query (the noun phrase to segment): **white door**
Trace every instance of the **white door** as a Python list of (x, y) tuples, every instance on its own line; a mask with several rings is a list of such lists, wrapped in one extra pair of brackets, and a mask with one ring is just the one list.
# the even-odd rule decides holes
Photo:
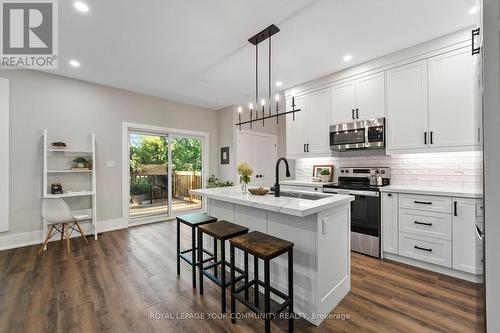
[(476, 229), (476, 205), (477, 201), (474, 199), (454, 198), (454, 205), (456, 205), (456, 210), (454, 211), (452, 231), (453, 229), (453, 268), (474, 274), (478, 274), (482, 273), (482, 245)]
[(0, 153), (2, 157), (0, 160), (0, 183), (2, 184), (0, 187), (0, 232), (4, 232), (9, 231), (9, 155), (9, 80), (0, 77)]
[(395, 254), (398, 254), (398, 238), (399, 234), (398, 219), (398, 193), (382, 193), (382, 200), (381, 198), (382, 206), (381, 214), (382, 222), (382, 248), (383, 252), (387, 252)]
[(384, 117), (385, 111), (385, 72), (381, 72), (375, 74), (360, 78), (356, 80), (356, 111), (355, 113), (356, 119), (368, 119)]
[(331, 91), (332, 105), (330, 118), (334, 124), (339, 123), (353, 121), (355, 118), (355, 80), (345, 82), (332, 86)]
[(427, 60), (424, 60), (388, 70), (387, 77), (387, 149), (419, 149), (423, 150), (427, 148), (429, 140), (428, 135), (428, 112), (427, 89)]
[(256, 151), (257, 147), (255, 143), (255, 136), (248, 134), (240, 133), (238, 140), (238, 145), (237, 149), (238, 159), (236, 166), (243, 162), (248, 163), (252, 167), (254, 171), (251, 177), (251, 180), (249, 185), (254, 186), (258, 185), (259, 177), (257, 177), (258, 173), (258, 164), (257, 153)]
[[(296, 109), (300, 109), (300, 112), (296, 112), (294, 117), (293, 114), (286, 114), (286, 145), (287, 157), (291, 158), (302, 157), (306, 156), (307, 132), (307, 123), (308, 117), (306, 107), (306, 98), (303, 96), (295, 98)], [(287, 107), (287, 111), (290, 111), (291, 99), (286, 102)]]
[(476, 113), (474, 102), (474, 77), (473, 58), (469, 47), (430, 58), (428, 62), (429, 70), (429, 118), (430, 144), (429, 148), (440, 147), (469, 146), (478, 144), (479, 132), (480, 127)]
[(274, 183), (275, 171), (274, 167), (277, 160), (277, 136), (246, 132), (247, 133), (240, 133), (238, 141), (238, 160), (237, 165), (242, 162), (250, 164), (254, 171), (251, 177), (250, 186), (256, 186), (271, 187)]
[(330, 106), (331, 99), (330, 94), (330, 89), (324, 89), (307, 95), (307, 135), (308, 139), (306, 149), (308, 156), (330, 156), (331, 152), (329, 144)]

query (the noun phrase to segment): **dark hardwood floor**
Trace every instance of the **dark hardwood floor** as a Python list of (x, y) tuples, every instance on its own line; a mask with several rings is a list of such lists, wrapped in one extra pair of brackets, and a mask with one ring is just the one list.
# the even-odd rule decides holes
[[(207, 279), (203, 297), (191, 288), (191, 277), (187, 265), (183, 262), (181, 276), (177, 277), (175, 261), (175, 222), (165, 222), (105, 233), (96, 241), (89, 239), (88, 247), (81, 239), (72, 239), (72, 252), (69, 256), (58, 242), (49, 244), (49, 249), (37, 257), (38, 245), (0, 252), (0, 332), (231, 332), (263, 332), (263, 320), (238, 320), (236, 324), (231, 324), (229, 319), (207, 318), (207, 314), (220, 312), (219, 289)], [(392, 262), (373, 259), (359, 254), (352, 254), (352, 291), (333, 312), (346, 315), (348, 319), (328, 319), (317, 328), (302, 320), (296, 320), (296, 332), (482, 332), (483, 313), (482, 290), (480, 286)], [(272, 328), (274, 332), (287, 331), (287, 320), (273, 321)], [(205, 315), (203, 320), (181, 318), (182, 314)], [(189, 247), (189, 236), (184, 233), (184, 246)], [(238, 306), (239, 312), (244, 310), (242, 306)]]

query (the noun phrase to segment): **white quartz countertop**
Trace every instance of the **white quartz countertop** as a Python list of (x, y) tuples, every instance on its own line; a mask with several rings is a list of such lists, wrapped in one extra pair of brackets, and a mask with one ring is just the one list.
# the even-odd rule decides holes
[(280, 181), (280, 185), (284, 185), (301, 186), (320, 187), (321, 189), (324, 185), (328, 184), (330, 184), (333, 182), (314, 182), (310, 180), (282, 180), (284, 181)]
[(478, 189), (455, 188), (437, 187), (424, 187), (401, 185), (389, 185), (380, 188), (380, 192), (391, 192), (398, 193), (419, 194), (428, 195), (449, 196), (458, 197), (473, 198), (483, 198), (482, 190)]
[[(281, 213), (301, 217), (306, 216), (320, 212), (324, 210), (332, 208), (346, 204), (354, 200), (354, 197), (349, 195), (329, 194), (315, 194), (327, 196), (323, 199), (313, 200), (285, 197), (275, 197), (269, 194), (263, 196), (253, 195), (249, 193), (242, 193), (241, 187), (236, 186), (232, 187), (228, 187), (205, 189), (190, 190), (190, 193), (204, 197), (232, 203)], [(312, 195), (310, 192), (293, 191), (300, 192), (305, 194)]]

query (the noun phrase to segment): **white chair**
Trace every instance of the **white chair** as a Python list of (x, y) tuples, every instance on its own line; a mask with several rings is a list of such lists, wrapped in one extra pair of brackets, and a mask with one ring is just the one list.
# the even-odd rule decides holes
[(40, 255), (51, 237), (57, 233), (61, 233), (61, 242), (66, 238), (68, 254), (70, 252), (70, 235), (75, 230), (79, 232), (87, 244), (89, 244), (78, 222), (79, 221), (88, 220), (91, 218), (87, 215), (74, 215), (64, 200), (60, 198), (44, 198), (42, 201), (42, 216), (44, 220), (49, 228), (48, 232), (39, 252)]

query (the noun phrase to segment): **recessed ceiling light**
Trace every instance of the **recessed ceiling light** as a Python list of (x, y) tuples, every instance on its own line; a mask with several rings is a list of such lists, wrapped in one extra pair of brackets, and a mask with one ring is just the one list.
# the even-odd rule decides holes
[(283, 82), (281, 81), (277, 81), (276, 84), (277, 87), (281, 87), (283, 84)]
[(80, 63), (76, 60), (70, 60), (69, 63), (71, 66), (76, 68), (80, 67)]
[(477, 13), (478, 11), (478, 7), (476, 6), (474, 6), (470, 8), (468, 12), (468, 14), (472, 15)]
[(343, 59), (345, 62), (350, 62), (348, 61), (352, 60), (352, 55), (348, 54), (344, 56)]
[(77, 2), (74, 2), (74, 7), (79, 11), (84, 12), (88, 12), (89, 10), (89, 9), (88, 5), (83, 2), (79, 1), (75, 1)]

